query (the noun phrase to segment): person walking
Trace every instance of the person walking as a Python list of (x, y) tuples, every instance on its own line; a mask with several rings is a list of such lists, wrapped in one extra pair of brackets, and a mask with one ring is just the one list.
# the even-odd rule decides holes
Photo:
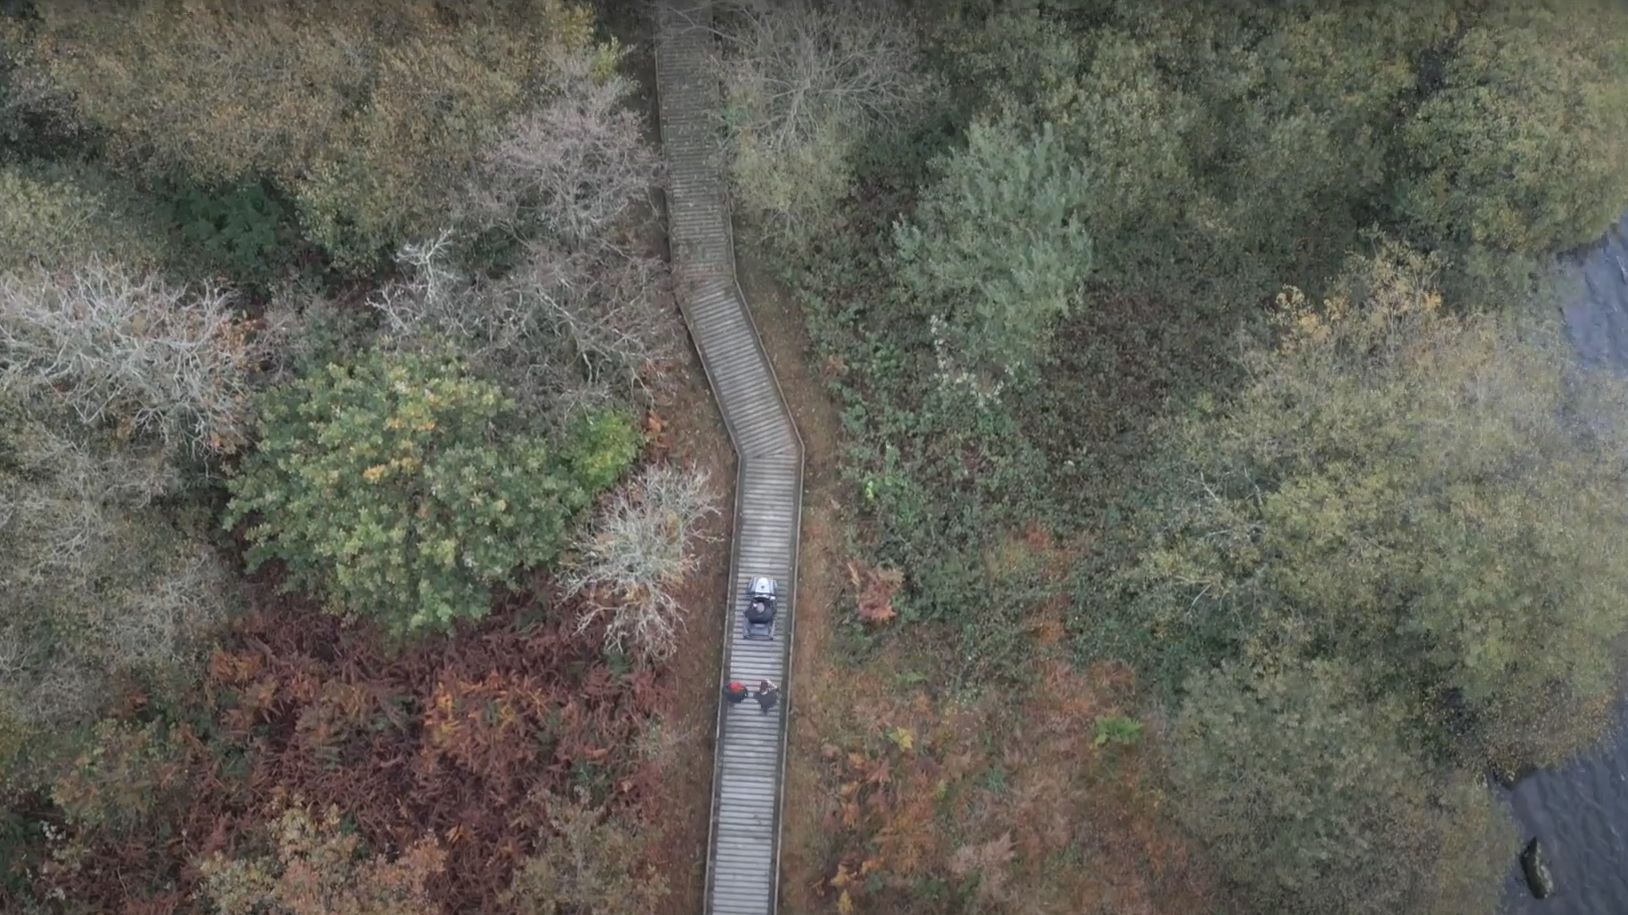
[(760, 681), (757, 696), (758, 703), (760, 707), (760, 713), (767, 714), (776, 704), (778, 697), (778, 690), (776, 686), (765, 679)]
[(736, 680), (730, 680), (724, 688), (724, 698), (732, 705), (737, 705), (744, 701), (749, 695), (749, 690), (744, 684)]

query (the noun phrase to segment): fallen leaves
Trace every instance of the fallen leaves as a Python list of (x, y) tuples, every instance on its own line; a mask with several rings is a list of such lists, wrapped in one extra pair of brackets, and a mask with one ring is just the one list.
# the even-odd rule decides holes
[(957, 877), (976, 877), (978, 898), (986, 904), (999, 905), (1008, 902), (1006, 887), (1010, 877), (1009, 866), (1014, 857), (1012, 834), (1009, 830), (997, 838), (981, 844), (961, 846), (950, 858), (947, 869)]

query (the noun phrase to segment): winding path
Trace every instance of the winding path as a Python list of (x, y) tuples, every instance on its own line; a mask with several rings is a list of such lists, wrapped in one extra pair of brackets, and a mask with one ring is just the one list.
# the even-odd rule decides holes
[[(738, 456), (730, 601), (725, 617), (724, 674), (754, 687), (765, 678), (781, 687), (781, 702), (766, 715), (752, 702), (719, 705), (704, 911), (709, 915), (771, 915), (776, 912), (781, 808), (790, 689), (787, 678), (793, 623), (803, 471), (803, 447), (736, 280), (731, 223), (719, 153), (716, 114), (721, 92), (707, 53), (713, 40), (709, 7), (694, 0), (660, 0), (656, 58), (660, 137), (669, 170), (667, 201), (668, 234), (680, 305)], [(773, 641), (747, 640), (742, 636), (746, 583), (757, 576), (776, 579), (782, 597)]]

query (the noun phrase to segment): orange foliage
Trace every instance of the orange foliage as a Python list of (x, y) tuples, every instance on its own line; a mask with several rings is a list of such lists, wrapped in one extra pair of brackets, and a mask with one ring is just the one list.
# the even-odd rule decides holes
[[(1040, 661), (1027, 694), (992, 697), (972, 707), (935, 700), (926, 694), (856, 699), (874, 714), (859, 745), (824, 745), (825, 778), (835, 797), (823, 827), (834, 840), (822, 893), (839, 912), (909, 913), (980, 911), (995, 913), (1182, 913), (1206, 910), (1211, 882), (1181, 836), (1160, 811), (1157, 746), (1096, 746), (1093, 725), (1102, 716), (1126, 714), (1134, 685), (1127, 669), (1105, 664), (1081, 671), (1062, 661)], [(949, 896), (922, 893), (923, 880), (959, 888)]]
[[(532, 853), (532, 837), (548, 829), (549, 799), (585, 787), (635, 821), (656, 796), (657, 772), (634, 749), (661, 696), (651, 672), (614, 673), (604, 665), (594, 633), (576, 635), (570, 625), (521, 626), (516, 618), (535, 608), (510, 608), (448, 639), (431, 639), (395, 653), (382, 649), (378, 637), (310, 608), (271, 607), (242, 619), (226, 645), (211, 657), (197, 707), (187, 714), (209, 721), (207, 727), (175, 729), (190, 792), (158, 821), (125, 834), (93, 833), (74, 837), (96, 866), (48, 868), (35, 892), (62, 891), (98, 911), (185, 912), (199, 876), (194, 865), (218, 851), (231, 856), (294, 796), (319, 809), (338, 806), (372, 849), (406, 849), (428, 837), (438, 838), (446, 852), (446, 871), (428, 886), (435, 903), (447, 912), (502, 911), (498, 901), (516, 864)], [(555, 608), (549, 618), (570, 620), (571, 614)], [(144, 888), (175, 887), (158, 895)]]
[(897, 614), (892, 604), (892, 599), (905, 582), (903, 572), (896, 569), (884, 569), (866, 566), (851, 560), (847, 566), (851, 584), (857, 593), (857, 612), (860, 619), (867, 623), (884, 623), (894, 618)]
[(653, 456), (658, 457), (664, 456), (670, 452), (672, 445), (672, 436), (668, 428), (668, 422), (653, 408), (646, 411), (645, 426), (646, 440)]

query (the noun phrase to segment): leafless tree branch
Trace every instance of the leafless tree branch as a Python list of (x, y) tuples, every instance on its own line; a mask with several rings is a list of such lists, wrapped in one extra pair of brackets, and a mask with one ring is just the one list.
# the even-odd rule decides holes
[(591, 527), (585, 532), (565, 582), (568, 592), (586, 595), (585, 608), (579, 618), (579, 632), (604, 621), (606, 646), (619, 651), (630, 644), (643, 656), (656, 660), (672, 654), (684, 617), (674, 591), (698, 565), (692, 546), (701, 536), (702, 521), (718, 513), (717, 496), (704, 472), (667, 465), (652, 465), (609, 497)]
[(192, 292), (148, 275), (136, 275), (119, 267), (92, 263), (66, 275), (36, 271), (0, 276), (0, 381), (12, 389), (66, 405), (85, 425), (122, 424), (128, 433), (151, 433), (169, 444), (180, 444), (195, 452), (235, 450), (247, 441), (252, 374), (265, 353), (236, 309), (230, 292), (210, 285)]

